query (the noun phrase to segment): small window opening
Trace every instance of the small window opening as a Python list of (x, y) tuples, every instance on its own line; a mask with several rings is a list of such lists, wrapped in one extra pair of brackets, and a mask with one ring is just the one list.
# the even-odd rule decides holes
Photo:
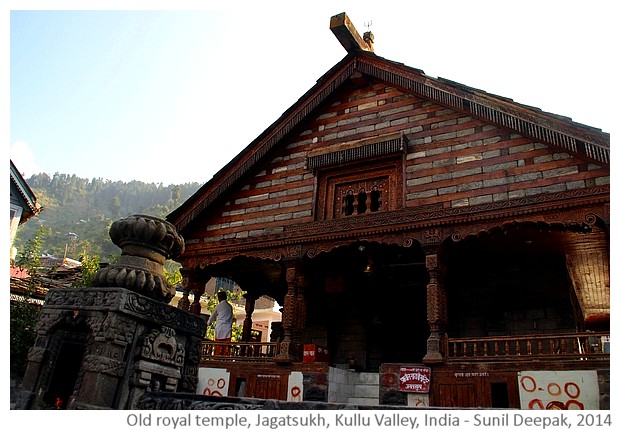
[(362, 214), (366, 212), (367, 208), (367, 203), (366, 205), (367, 198), (367, 194), (364, 188), (361, 188), (358, 194), (358, 205), (357, 212), (358, 214)]
[(352, 215), (354, 212), (354, 204), (355, 198), (352, 189), (348, 190), (344, 198), (343, 212), (345, 216)]
[(371, 191), (370, 194), (370, 201), (371, 199), (370, 208), (371, 212), (377, 212), (381, 206), (381, 192), (378, 188), (377, 186), (373, 186)]
[(337, 186), (335, 191), (341, 201), (336, 201), (339, 206), (339, 216), (347, 216), (358, 215), (386, 210), (387, 206), (383, 204), (388, 195), (388, 190), (386, 187), (386, 180), (382, 178), (377, 179), (361, 180), (356, 183), (350, 183), (346, 186)]

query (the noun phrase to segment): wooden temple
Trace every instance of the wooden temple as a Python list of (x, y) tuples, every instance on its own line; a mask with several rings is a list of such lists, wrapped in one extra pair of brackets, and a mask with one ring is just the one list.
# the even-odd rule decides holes
[[(610, 304), (610, 134), (557, 115), (442, 78), (429, 77), (422, 71), (374, 54), (372, 33), (359, 35), (344, 12), (331, 18), (329, 27), (348, 53), (258, 137), (167, 218), (185, 239), (185, 252), (177, 259), (183, 267), (185, 295), (179, 306), (198, 313), (206, 282), (213, 277), (230, 278), (247, 292), (244, 341), (232, 344), (227, 356), (214, 356), (212, 343), (203, 341), (201, 367), (226, 373), (224, 395), (345, 402), (355, 398), (363, 377), (375, 376), (376, 404), (424, 405), (442, 407), (569, 408), (608, 407)], [(252, 343), (250, 336), (253, 302), (266, 295), (282, 305), (282, 324), (270, 339)], [(545, 397), (527, 398), (528, 393), (539, 391), (537, 385), (545, 387)]]

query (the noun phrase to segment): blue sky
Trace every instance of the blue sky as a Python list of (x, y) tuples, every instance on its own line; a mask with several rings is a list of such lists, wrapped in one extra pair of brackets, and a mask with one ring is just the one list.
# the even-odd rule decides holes
[[(328, 28), (330, 17), (345, 10), (361, 34), (371, 22), (376, 54), (423, 70), (430, 76), (445, 78), (552, 112), (609, 132), (613, 126), (609, 92), (612, 84), (612, 42), (615, 31), (608, 3), (586, 2), (496, 2), (448, 2), (396, 1), (370, 2), (326, 1), (293, 8), (276, 2), (230, 2), (223, 6), (206, 7), (193, 1), (115, 2), (9, 1), (2, 25), (3, 36), (11, 36), (2, 52), (8, 61), (6, 87), (10, 88), (8, 118), (10, 156), (26, 177), (37, 172), (76, 174), (80, 177), (163, 183), (206, 182), (276, 119), (347, 53)], [(85, 4), (98, 9), (77, 11)], [(153, 10), (135, 10), (150, 4)]]
[[(425, 71), (430, 76), (441, 77), (540, 108), (611, 133), (613, 140), (617, 126), (618, 24), (614, 1), (527, 0), (515, 1), (453, 1), (417, 0), (277, 2), (266, 0), (253, 2), (172, 0), (3, 0), (0, 5), (0, 136), (9, 155), (26, 177), (38, 172), (74, 174), (86, 178), (163, 183), (206, 182), (312, 86), (318, 78), (346, 55), (344, 50), (329, 29), (330, 16), (346, 11), (361, 34), (371, 21), (376, 54)], [(110, 415), (89, 421), (93, 429), (110, 427)], [(49, 415), (20, 415), (20, 423), (56, 417)], [(63, 426), (71, 422), (63, 413)]]

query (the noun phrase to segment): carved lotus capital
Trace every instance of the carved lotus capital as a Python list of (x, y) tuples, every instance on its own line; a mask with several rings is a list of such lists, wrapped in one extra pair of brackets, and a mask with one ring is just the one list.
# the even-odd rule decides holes
[(113, 288), (121, 287), (134, 291), (159, 301), (167, 303), (174, 297), (175, 291), (174, 286), (169, 285), (164, 275), (163, 266), (166, 259), (172, 259), (180, 256), (184, 249), (184, 240), (177, 232), (173, 225), (162, 219), (146, 215), (132, 215), (132, 216), (116, 221), (111, 226), (109, 234), (114, 244), (121, 248), (122, 253), (117, 264), (99, 270), (93, 281), (93, 286)]
[(179, 256), (184, 250), (184, 239), (176, 231), (175, 227), (168, 222), (162, 219), (146, 215), (136, 214), (120, 220), (115, 221), (110, 228), (109, 234), (114, 244), (121, 248), (124, 254), (145, 257), (163, 264), (166, 259), (173, 259)]

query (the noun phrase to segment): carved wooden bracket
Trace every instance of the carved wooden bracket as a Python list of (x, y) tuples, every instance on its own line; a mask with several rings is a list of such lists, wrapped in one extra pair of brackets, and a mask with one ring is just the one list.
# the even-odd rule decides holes
[(521, 199), (513, 202), (502, 202), (486, 205), (432, 210), (428, 208), (409, 208), (391, 212), (378, 213), (344, 219), (333, 219), (288, 226), (284, 232), (251, 239), (219, 241), (215, 244), (191, 244), (186, 247), (186, 251), (179, 261), (188, 269), (204, 268), (241, 256), (268, 260), (272, 262), (283, 262), (315, 257), (322, 253), (357, 242), (371, 242), (409, 247), (417, 243), (424, 248), (427, 254), (437, 252), (438, 247), (447, 239), (458, 241), (468, 236), (503, 228), (514, 223), (542, 223), (550, 227), (571, 228), (588, 228), (599, 222), (609, 227), (610, 216), (608, 187), (599, 187), (593, 190), (552, 194)]
[(543, 226), (547, 228), (560, 228), (564, 229), (579, 228), (585, 231), (592, 228), (598, 221), (602, 222), (607, 227), (609, 223), (609, 205), (602, 205), (596, 208), (578, 208), (551, 213), (539, 214), (534, 214), (528, 217), (508, 219), (492, 219), (467, 225), (460, 225), (451, 229), (450, 238), (456, 242), (461, 240), (469, 236), (475, 236), (481, 233), (496, 230), (502, 230), (509, 226), (520, 223), (535, 224)]

